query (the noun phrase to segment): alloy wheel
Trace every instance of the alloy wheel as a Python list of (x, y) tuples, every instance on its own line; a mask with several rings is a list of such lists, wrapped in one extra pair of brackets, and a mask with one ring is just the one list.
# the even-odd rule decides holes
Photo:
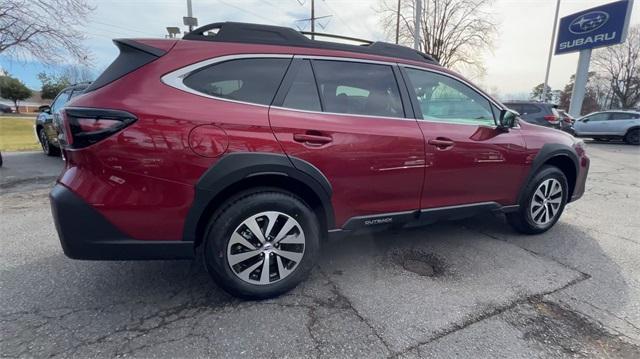
[(49, 143), (45, 132), (44, 129), (41, 129), (39, 135), (42, 148), (44, 152), (48, 154), (49, 152)]
[(531, 217), (535, 224), (540, 226), (544, 226), (552, 222), (559, 213), (563, 197), (563, 190), (562, 186), (558, 180), (554, 178), (550, 178), (543, 181), (534, 192), (529, 209)]
[(281, 280), (293, 273), (303, 259), (305, 248), (305, 236), (301, 226), (294, 218), (284, 213), (275, 211), (265, 211), (252, 216), (244, 220), (233, 232), (227, 246), (227, 261), (233, 273), (239, 278), (248, 283), (259, 285), (267, 285)]

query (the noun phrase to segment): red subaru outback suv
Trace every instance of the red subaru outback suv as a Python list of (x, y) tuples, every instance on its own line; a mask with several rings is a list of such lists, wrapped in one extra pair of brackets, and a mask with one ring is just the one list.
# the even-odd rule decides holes
[(225, 290), (240, 297), (265, 298), (290, 290), (310, 273), (323, 238), (343, 236), (364, 229), (456, 219), (488, 211), (505, 213), (513, 228), (524, 233), (543, 233), (555, 224), (567, 203), (583, 195), (589, 163), (581, 142), (562, 132), (518, 121), (516, 114), (454, 72), (441, 67), (430, 56), (405, 47), (375, 41), (359, 46), (311, 40), (290, 28), (228, 22), (206, 25), (180, 39), (114, 40), (121, 54), (87, 90), (62, 110), (62, 133), (60, 138), (68, 162), (50, 195), (53, 215), (64, 253), (71, 258), (100, 260), (192, 258), (202, 254), (208, 272)]

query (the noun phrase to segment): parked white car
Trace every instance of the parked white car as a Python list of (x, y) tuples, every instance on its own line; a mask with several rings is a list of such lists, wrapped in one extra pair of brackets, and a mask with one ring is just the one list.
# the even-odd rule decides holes
[(573, 129), (575, 136), (580, 137), (589, 137), (597, 140), (606, 141), (614, 139), (622, 139), (627, 143), (635, 145), (640, 145), (640, 112), (636, 111), (610, 110), (610, 111), (595, 112), (580, 118), (574, 122)]

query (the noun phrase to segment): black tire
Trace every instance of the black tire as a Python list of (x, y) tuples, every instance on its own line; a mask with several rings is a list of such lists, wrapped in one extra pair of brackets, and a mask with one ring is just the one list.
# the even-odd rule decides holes
[(627, 144), (636, 145), (640, 145), (640, 129), (635, 129), (629, 130), (625, 136), (624, 135), (624, 140)]
[[(525, 186), (524, 194), (517, 212), (509, 213), (506, 216), (509, 223), (516, 231), (526, 234), (537, 234), (542, 233), (550, 229), (558, 220), (561, 216), (568, 199), (568, 183), (566, 177), (562, 171), (554, 166), (545, 165), (535, 174), (529, 183)], [(558, 181), (562, 189), (559, 206), (555, 211), (553, 216), (548, 223), (541, 224), (534, 219), (532, 213), (532, 201), (534, 201), (534, 195), (541, 185), (550, 178)], [(546, 212), (551, 204), (547, 207), (545, 202), (544, 211)]]
[[(257, 189), (240, 194), (227, 201), (212, 217), (204, 239), (203, 258), (207, 271), (216, 283), (232, 295), (247, 299), (264, 299), (277, 296), (292, 289), (309, 276), (317, 258), (320, 246), (319, 225), (316, 217), (312, 210), (298, 197), (283, 190), (265, 188), (267, 189)], [(289, 274), (268, 284), (252, 284), (240, 278), (236, 270), (230, 266), (227, 251), (232, 235), (251, 217), (268, 211), (276, 211), (295, 219), (301, 228), (304, 236), (304, 248), (302, 258)], [(254, 257), (237, 263), (243, 264), (257, 258), (258, 263), (262, 257)], [(270, 259), (269, 263), (273, 265), (280, 264), (274, 259)], [(261, 250), (259, 247), (256, 251), (267, 250), (266, 243)], [(255, 275), (260, 267), (250, 272)], [(276, 274), (276, 270), (271, 271), (271, 266), (269, 273)], [(278, 279), (281, 274), (278, 268), (277, 273)], [(280, 251), (285, 247), (281, 244)], [(279, 261), (285, 261), (280, 256)]]
[(45, 131), (44, 128), (40, 128), (38, 132), (38, 136), (43, 152), (48, 156), (59, 156), (60, 154), (60, 149), (51, 144), (49, 141)]

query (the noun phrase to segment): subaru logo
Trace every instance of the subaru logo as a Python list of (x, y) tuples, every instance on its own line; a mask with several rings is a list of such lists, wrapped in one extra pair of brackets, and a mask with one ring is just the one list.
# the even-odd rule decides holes
[(574, 34), (582, 34), (594, 31), (605, 25), (609, 18), (609, 14), (603, 11), (593, 11), (582, 15), (576, 18), (570, 23), (569, 27), (569, 31)]

